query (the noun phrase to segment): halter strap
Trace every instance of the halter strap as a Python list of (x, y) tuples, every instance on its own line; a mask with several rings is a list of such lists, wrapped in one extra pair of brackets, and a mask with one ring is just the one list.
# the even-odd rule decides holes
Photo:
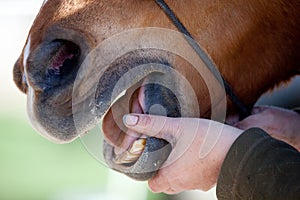
[[(155, 0), (155, 1), (180, 32), (182, 33), (189, 44), (195, 51), (200, 58), (201, 58), (209, 70), (214, 74), (219, 74), (218, 70), (216, 66), (201, 47), (198, 44), (194, 39), (190, 33), (182, 23), (177, 17), (170, 7), (166, 4), (164, 0)], [(224, 83), (224, 86), (226, 93), (230, 98), (233, 103), (235, 104), (239, 111), (240, 119), (243, 119), (250, 115), (251, 111), (250, 110), (246, 105), (242, 103), (238, 97), (235, 94), (232, 88), (229, 83), (225, 80), (221, 74), (220, 73), (221, 78), (216, 77), (220, 84)]]

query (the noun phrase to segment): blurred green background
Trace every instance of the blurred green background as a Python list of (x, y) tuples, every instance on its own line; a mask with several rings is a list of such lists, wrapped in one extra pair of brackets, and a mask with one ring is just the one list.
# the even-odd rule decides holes
[[(204, 199), (215, 199), (214, 190), (204, 193), (198, 191), (188, 192), (174, 196), (168, 196), (160, 194), (153, 194), (147, 189), (147, 184), (134, 181), (125, 176), (108, 169), (93, 159), (85, 149), (79, 140), (69, 144), (61, 145), (54, 144), (48, 141), (36, 133), (31, 126), (27, 118), (26, 111), (26, 96), (17, 90), (13, 83), (12, 70), (13, 66), (21, 51), (26, 40), (27, 34), (32, 23), (42, 3), (42, 0), (0, 0), (0, 23), (1, 29), (0, 44), (0, 58), (1, 62), (0, 73), (0, 133), (1, 137), (0, 144), (0, 200), (103, 200), (107, 199), (114, 200), (149, 200), (153, 199), (157, 200)], [(293, 107), (299, 103), (299, 96), (294, 96), (295, 92), (298, 88), (300, 82), (297, 78), (290, 87), (283, 89), (278, 93), (275, 99), (271, 96), (267, 95), (259, 101), (259, 104), (271, 103), (275, 105)]]

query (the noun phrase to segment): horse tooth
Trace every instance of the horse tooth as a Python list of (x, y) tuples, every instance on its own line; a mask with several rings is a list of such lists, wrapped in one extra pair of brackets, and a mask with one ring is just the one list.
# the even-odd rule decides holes
[(134, 162), (138, 160), (144, 149), (146, 144), (146, 139), (142, 138), (141, 138), (137, 140), (136, 140), (131, 146), (129, 150), (121, 154), (116, 156), (114, 159), (115, 164), (126, 164)]
[(129, 150), (130, 153), (138, 155), (141, 155), (145, 147), (146, 143), (146, 139), (142, 138), (139, 139), (134, 142)]
[(115, 158), (114, 161), (117, 164), (126, 164), (131, 163), (135, 161), (139, 158), (139, 155), (130, 153), (131, 152), (126, 151), (125, 152)]

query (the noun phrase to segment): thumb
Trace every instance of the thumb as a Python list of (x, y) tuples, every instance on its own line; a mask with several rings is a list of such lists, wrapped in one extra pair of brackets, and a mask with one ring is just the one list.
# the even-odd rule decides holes
[(141, 114), (126, 114), (128, 115), (124, 115), (123, 120), (124, 125), (129, 129), (144, 135), (164, 139), (170, 142), (172, 142), (170, 140), (176, 139), (176, 133), (180, 127), (177, 126), (181, 123), (176, 122), (180, 119), (178, 118), (170, 118), (162, 116), (149, 115)]

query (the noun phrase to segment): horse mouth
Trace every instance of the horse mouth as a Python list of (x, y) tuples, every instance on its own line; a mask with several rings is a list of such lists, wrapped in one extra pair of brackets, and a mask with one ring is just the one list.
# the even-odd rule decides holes
[[(130, 166), (136, 162), (144, 150), (146, 143), (146, 137), (138, 133), (130, 132), (123, 126), (122, 121), (122, 115), (127, 113), (127, 110), (132, 113), (137, 113), (144, 114), (142, 103), (142, 98), (141, 94), (143, 89), (139, 87), (129, 98), (130, 94), (127, 90), (123, 97), (113, 104), (104, 118), (102, 127), (105, 138), (108, 143), (113, 146), (114, 150), (112, 160), (115, 164), (120, 165), (126, 165)], [(129, 109), (126, 109), (128, 104)]]
[(150, 106), (150, 111), (148, 107), (154, 100), (147, 98), (146, 94), (149, 89), (153, 89), (153, 85), (144, 85), (140, 87), (133, 87), (126, 91), (125, 95), (114, 103), (104, 117), (102, 128), (105, 137), (104, 150), (104, 156), (107, 163), (110, 167), (129, 176), (137, 180), (146, 180), (152, 177), (165, 161), (170, 153), (171, 147), (169, 143), (164, 140), (146, 136), (142, 134), (130, 131), (126, 129), (123, 123), (123, 115), (128, 113), (153, 114), (164, 114), (152, 108), (156, 105)]

